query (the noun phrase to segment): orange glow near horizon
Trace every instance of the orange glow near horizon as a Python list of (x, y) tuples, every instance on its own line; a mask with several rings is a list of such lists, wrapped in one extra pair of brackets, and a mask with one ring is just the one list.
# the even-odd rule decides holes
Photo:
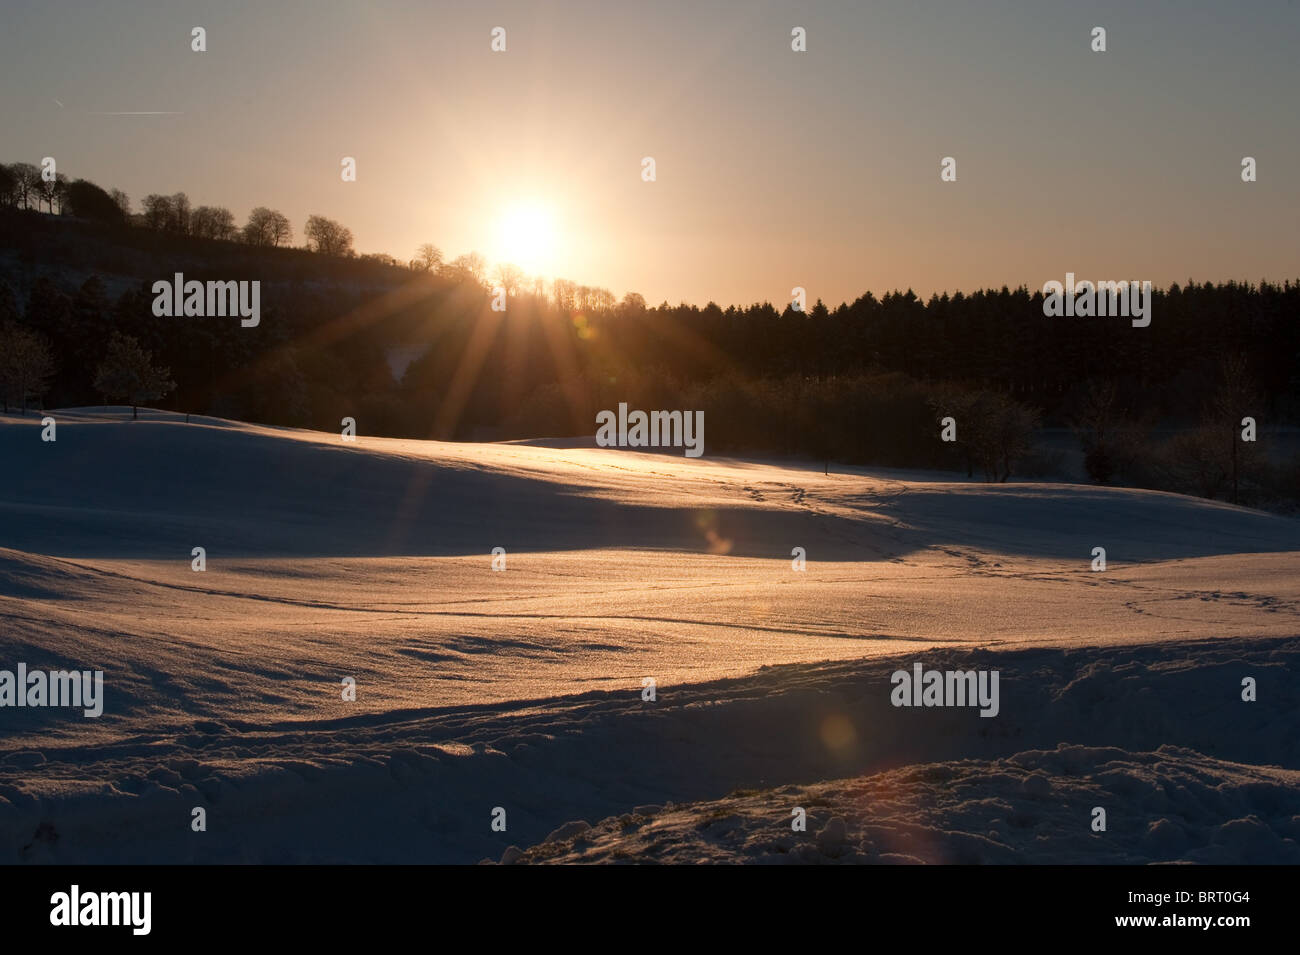
[(497, 263), (507, 263), (516, 265), (532, 276), (554, 277), (562, 238), (555, 213), (548, 204), (533, 199), (509, 205), (499, 217), (492, 249), (489, 258)]

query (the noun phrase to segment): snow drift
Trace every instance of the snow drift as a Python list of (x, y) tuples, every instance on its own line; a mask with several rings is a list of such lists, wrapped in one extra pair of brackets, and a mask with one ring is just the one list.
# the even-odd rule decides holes
[[(58, 441), (42, 443), (36, 418), (0, 417), (0, 665), (104, 670), (105, 715), (85, 720), (54, 709), (0, 708), (0, 857), (13, 861), (474, 861), (540, 842), (510, 859), (890, 861), (1295, 861), (1298, 524), (1275, 515), (1157, 492), (1047, 484), (971, 485), (935, 475), (855, 470), (830, 474), (786, 463), (681, 457), (592, 448), (360, 439), (149, 412), (133, 423), (120, 408), (56, 412)], [(969, 710), (892, 708), (888, 674), (916, 663), (999, 669), (1003, 703), (995, 720)], [(808, 834), (790, 832), (789, 805), (800, 798), (809, 809)], [(1087, 810), (1107, 805), (1110, 831), (1092, 833)], [(1090, 570), (1093, 547), (1107, 548), (1107, 571)], [(1242, 701), (1242, 677), (1256, 679), (1258, 701)], [(507, 809), (507, 831), (489, 828), (494, 807)], [(193, 808), (207, 810), (207, 832), (190, 829)], [(206, 549), (206, 571), (191, 570), (192, 548)], [(341, 699), (342, 678), (356, 680), (356, 701)], [(505, 548), (506, 570), (492, 571), (492, 548)], [(793, 548), (807, 552), (806, 571), (792, 568)], [(655, 679), (657, 699), (642, 699), (645, 679)]]

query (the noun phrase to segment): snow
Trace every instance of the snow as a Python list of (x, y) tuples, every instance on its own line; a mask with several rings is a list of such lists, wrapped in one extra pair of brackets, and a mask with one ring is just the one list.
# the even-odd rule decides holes
[[(58, 709), (0, 708), (0, 860), (79, 862), (468, 862), (518, 856), (520, 861), (1297, 861), (1300, 743), (1296, 736), (1300, 526), (1289, 518), (1158, 492), (1035, 483), (983, 486), (934, 474), (846, 469), (593, 448), (589, 442), (439, 443), (341, 436), (140, 410), (101, 408), (56, 410), (58, 441), (41, 442), (39, 417), (0, 416), (0, 665), (105, 670), (105, 715), (94, 721)], [(1001, 712), (891, 707), (889, 674), (919, 661), (928, 668), (1000, 670)], [(790, 806), (808, 807), (808, 832), (790, 831)], [(1093, 833), (1089, 810), (1107, 808), (1109, 831)], [(208, 832), (190, 830), (193, 807), (208, 809)], [(1258, 680), (1258, 702), (1240, 699), (1244, 676)], [(1093, 547), (1106, 547), (1108, 569), (1091, 571)], [(491, 829), (493, 807), (507, 809), (507, 831)], [(191, 570), (193, 547), (206, 548), (207, 570)], [(806, 572), (791, 569), (793, 547), (807, 550)], [(341, 699), (344, 676), (356, 678), (356, 702)], [(642, 700), (643, 677), (655, 678), (657, 699)], [(496, 546), (506, 549), (506, 571), (491, 570)]]
[[(1148, 864), (1178, 862), (1209, 864), (1300, 864), (1300, 822), (1294, 798), (1300, 774), (1271, 767), (1242, 766), (1169, 745), (1150, 753), (1062, 744), (1057, 749), (1026, 751), (1001, 760), (941, 762), (804, 786), (792, 786), (669, 808), (646, 816), (627, 812), (501, 859), (507, 863), (744, 862), (762, 864), (1011, 864), (1033, 861), (1061, 864)], [(807, 832), (791, 832), (789, 806), (806, 807)], [(1107, 831), (1093, 832), (1090, 825), (1092, 807), (1109, 808)]]

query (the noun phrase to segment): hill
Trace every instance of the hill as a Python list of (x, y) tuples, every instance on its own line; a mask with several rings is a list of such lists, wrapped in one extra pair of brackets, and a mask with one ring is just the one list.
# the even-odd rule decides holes
[[(498, 858), (509, 844), (530, 845), (569, 820), (618, 818), (640, 806), (718, 800), (734, 789), (803, 786), (956, 759), (979, 759), (1004, 797), (1002, 759), (1059, 745), (1118, 748), (1134, 760), (1166, 743), (1221, 761), (1300, 768), (1281, 730), (1294, 706), (1300, 527), (1291, 519), (1165, 493), (1046, 484), (964, 485), (935, 474), (857, 470), (834, 474), (762, 461), (509, 444), (457, 444), (339, 436), (150, 412), (137, 422), (112, 408), (57, 411), (58, 441), (44, 444), (35, 418), (0, 418), (0, 619), (0, 662), (104, 671), (104, 716), (89, 720), (55, 708), (0, 709), (0, 830), (16, 861), (336, 861)], [(968, 711), (892, 708), (889, 673), (914, 663), (1003, 669), (1003, 706), (995, 720)], [(1232, 817), (1180, 825), (1174, 856), (1203, 847)], [(1121, 785), (1101, 755), (1082, 764), (1095, 786)], [(1285, 857), (1282, 816), (1253, 811)], [(1260, 702), (1239, 701), (1241, 676), (1259, 677)], [(193, 807), (209, 810), (209, 839), (188, 829)], [(508, 832), (489, 829), (492, 807), (509, 807)], [(1107, 570), (1091, 571), (1093, 546), (1107, 548)], [(971, 832), (969, 802), (949, 822)], [(206, 569), (192, 570), (192, 548), (205, 547)], [(356, 701), (342, 699), (342, 678), (356, 680)], [(806, 570), (793, 569), (793, 548), (805, 549)], [(1173, 801), (1165, 813), (1209, 812)], [(505, 570), (493, 571), (493, 548), (504, 548)]]

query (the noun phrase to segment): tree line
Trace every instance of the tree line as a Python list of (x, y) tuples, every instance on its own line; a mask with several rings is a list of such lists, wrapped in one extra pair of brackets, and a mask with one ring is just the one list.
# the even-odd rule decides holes
[[(1260, 448), (1229, 439), (1245, 414), (1268, 428), (1300, 422), (1300, 282), (1188, 282), (1153, 291), (1151, 326), (1134, 329), (1125, 319), (1045, 317), (1042, 292), (1008, 287), (919, 297), (911, 290), (862, 295), (832, 308), (818, 299), (806, 312), (770, 303), (651, 306), (635, 292), (618, 299), (607, 290), (562, 279), (544, 282), (471, 253), (446, 263), (436, 245), (424, 244), (406, 264), (377, 256), (392, 295), (330, 279), (344, 268), (328, 236), (311, 280), (263, 285), (263, 324), (254, 335), (229, 323), (155, 318), (147, 281), (110, 298), (97, 277), (68, 288), (46, 275), (8, 310), (13, 323), (46, 337), (53, 365), (44, 394), (61, 405), (88, 404), (113, 331), (127, 335), (176, 375), (168, 401), (178, 410), (333, 430), (342, 416), (354, 416), (363, 434), (446, 439), (510, 439), (591, 433), (595, 414), (625, 401), (642, 408), (697, 408), (707, 411), (709, 452), (799, 453), (837, 462), (913, 467), (949, 467), (989, 480), (1055, 472), (1051, 454), (1033, 441), (1040, 427), (1072, 428), (1092, 479), (1230, 497), (1234, 480), (1243, 499), (1261, 499), (1300, 475), (1271, 465)], [(172, 198), (149, 204), (162, 235), (209, 230), (213, 217)], [(275, 239), (275, 221), (258, 215), (259, 237), (241, 262), (271, 277), (288, 250)], [(490, 309), (490, 284), (506, 288), (509, 308), (502, 314)], [(956, 418), (957, 442), (940, 441), (938, 419)], [(149, 260), (166, 276), (166, 245), (153, 244)], [(6, 241), (18, 243), (36, 227), (20, 225)], [(391, 362), (403, 350), (416, 355), (409, 364)], [(69, 186), (68, 210), (84, 211)], [(216, 246), (207, 258), (220, 271)]]
[[(262, 205), (252, 209), (242, 227), (227, 207), (203, 205), (194, 206), (185, 192), (145, 195), (139, 213), (133, 212), (130, 197), (118, 188), (107, 190), (86, 179), (70, 179), (61, 172), (46, 176), (41, 167), (28, 163), (0, 164), (0, 207), (73, 216), (114, 226), (132, 226), (177, 235), (228, 242), (238, 242), (255, 247), (284, 248), (293, 246), (294, 232), (289, 219), (282, 212)], [(419, 246), (414, 257), (403, 263), (387, 253), (357, 254), (352, 231), (338, 221), (312, 213), (303, 227), (304, 249), (324, 255), (346, 258), (359, 258), (418, 271), (465, 275), (481, 281), (488, 276), (488, 264), (482, 255), (472, 251), (444, 263), (442, 251), (430, 242)], [(504, 265), (497, 268), (512, 289), (523, 281), (523, 273), (514, 266)]]
[[(287, 247), (293, 243), (293, 229), (286, 215), (262, 205), (251, 210), (244, 226), (238, 226), (231, 210), (217, 206), (193, 206), (186, 192), (145, 195), (139, 214), (133, 213), (130, 198), (120, 189), (107, 190), (86, 179), (69, 180), (62, 172), (47, 176), (41, 168), (26, 162), (0, 165), (0, 206), (68, 215), (118, 226), (131, 225), (174, 234), (267, 247)], [(325, 255), (354, 257), (352, 231), (336, 221), (314, 213), (305, 221), (306, 249)]]

